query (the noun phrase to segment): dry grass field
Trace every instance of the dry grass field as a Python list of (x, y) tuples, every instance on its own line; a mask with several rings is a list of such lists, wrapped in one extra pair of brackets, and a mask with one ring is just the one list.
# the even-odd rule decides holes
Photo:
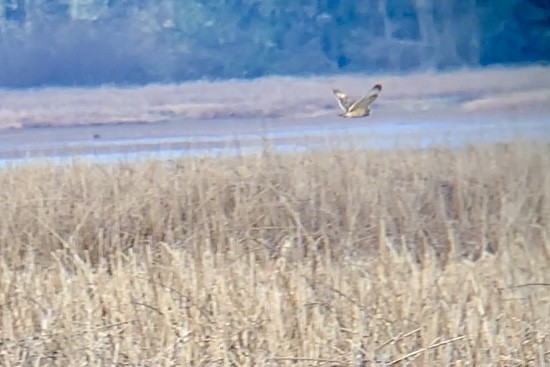
[(473, 146), (462, 149), (371, 151), (337, 149), (277, 155), (267, 147), (263, 153), (248, 157), (202, 158), (103, 165), (80, 161), (69, 165), (37, 164), (0, 170), (0, 366), (541, 366), (550, 364), (550, 144), (517, 141), (509, 144)]
[(498, 111), (506, 116), (525, 118), (529, 115), (550, 113), (550, 67), (533, 65), (525, 67), (498, 67), (459, 70), (442, 73), (429, 71), (402, 75), (379, 75), (363, 74), (303, 77), (266, 77), (253, 80), (191, 81), (178, 84), (151, 84), (142, 86), (126, 87), (110, 85), (93, 88), (63, 88), (49, 87), (26, 90), (16, 90), (0, 89), (0, 130), (50, 126), (73, 126), (78, 125), (136, 123), (151, 124), (167, 120), (242, 119), (257, 119), (282, 120), (320, 117), (335, 118), (340, 111), (331, 91), (332, 88), (341, 88), (354, 97), (363, 96), (376, 82), (384, 85), (382, 96), (376, 101), (376, 121), (387, 116), (397, 115), (409, 119), (413, 116), (436, 116), (440, 119), (447, 116), (463, 117), (485, 115)]

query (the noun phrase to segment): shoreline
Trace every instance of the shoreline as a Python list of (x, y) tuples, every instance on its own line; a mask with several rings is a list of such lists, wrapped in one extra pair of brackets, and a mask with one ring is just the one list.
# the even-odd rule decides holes
[[(425, 73), (402, 76), (344, 76), (305, 78), (273, 77), (249, 81), (193, 82), (176, 85), (150, 85), (132, 88), (103, 87), (97, 88), (47, 88), (23, 91), (0, 90), (0, 127), (13, 126), (0, 130), (0, 160), (7, 161), (15, 159), (82, 156), (120, 156), (137, 154), (162, 156), (168, 153), (187, 155), (211, 151), (224, 152), (261, 149), (265, 141), (285, 149), (315, 147), (348, 136), (367, 141), (374, 148), (396, 146), (398, 141), (411, 141), (425, 147), (428, 141), (438, 141), (450, 144), (508, 139), (515, 135), (550, 139), (546, 126), (550, 123), (550, 68), (531, 67), (511, 69), (496, 68), (435, 74)], [(338, 117), (338, 106), (330, 91), (331, 86), (339, 86), (351, 95), (359, 95), (362, 87), (375, 81), (383, 80), (384, 90), (372, 107), (373, 113), (368, 118), (344, 119)]]
[(443, 73), (424, 72), (406, 75), (343, 75), (311, 77), (266, 77), (254, 80), (200, 81), (175, 84), (154, 84), (132, 87), (103, 86), (91, 88), (73, 87), (49, 87), (25, 90), (0, 89), (0, 135), (3, 131), (31, 127), (86, 126), (135, 123), (152, 124), (176, 119), (184, 121), (238, 119), (265, 119), (269, 120), (333, 118), (340, 112), (330, 89), (337, 87), (358, 98), (375, 83), (382, 83), (384, 88), (380, 97), (373, 105), (373, 115), (369, 118), (376, 121), (376, 116), (419, 117), (426, 115), (442, 118), (449, 115), (466, 117), (495, 112), (529, 114), (534, 111), (550, 115), (550, 67), (531, 66), (520, 68), (495, 68), (461, 70)]

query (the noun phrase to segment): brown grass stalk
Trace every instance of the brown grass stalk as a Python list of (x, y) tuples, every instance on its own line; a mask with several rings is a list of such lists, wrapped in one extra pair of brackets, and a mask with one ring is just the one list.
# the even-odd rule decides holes
[(550, 144), (518, 141), (512, 143), (474, 146), (458, 149), (372, 151), (345, 149), (276, 155), (268, 149), (257, 155), (222, 158), (187, 158), (136, 163), (98, 164), (78, 160), (68, 165), (36, 164), (0, 169), (0, 366), (128, 366), (376, 366), (541, 365), (550, 363), (550, 282), (548, 240), (550, 229)]

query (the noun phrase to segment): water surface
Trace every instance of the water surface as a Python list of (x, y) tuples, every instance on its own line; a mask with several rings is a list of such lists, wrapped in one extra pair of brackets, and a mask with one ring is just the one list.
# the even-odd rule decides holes
[(288, 152), (317, 148), (349, 147), (370, 149), (423, 148), (437, 146), (458, 147), (474, 143), (504, 142), (519, 137), (530, 139), (550, 139), (550, 119), (545, 116), (531, 116), (527, 119), (508, 119), (500, 115), (486, 116), (476, 118), (444, 118), (408, 119), (388, 116), (378, 119), (371, 118), (359, 119), (342, 119), (338, 117), (323, 117), (304, 119), (235, 119), (201, 120), (177, 119), (151, 124), (112, 124), (66, 127), (42, 127), (0, 131), (0, 166), (45, 160), (64, 162), (76, 159), (86, 159), (96, 162), (114, 162), (118, 160), (134, 160), (156, 158), (165, 159), (186, 156), (210, 155), (245, 154), (261, 151), (268, 144), (272, 150)]

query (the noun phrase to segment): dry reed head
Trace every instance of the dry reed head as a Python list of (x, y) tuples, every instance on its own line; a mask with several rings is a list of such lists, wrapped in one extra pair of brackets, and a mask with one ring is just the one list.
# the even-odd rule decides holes
[(67, 166), (42, 164), (0, 170), (0, 365), (234, 365), (303, 366), (541, 364), (550, 362), (550, 274), (547, 270), (550, 263), (550, 145), (518, 143), (471, 147), (460, 150), (377, 151), (339, 150), (293, 154), (262, 153), (256, 156), (216, 159), (202, 158), (105, 165), (77, 162)]

